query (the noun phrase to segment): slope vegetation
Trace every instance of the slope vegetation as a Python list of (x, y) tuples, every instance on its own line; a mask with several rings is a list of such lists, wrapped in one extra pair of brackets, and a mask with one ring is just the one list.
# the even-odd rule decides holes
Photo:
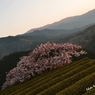
[[(5, 81), (7, 72), (8, 72), (15, 67), (16, 67), (18, 61), (19, 62), (20, 61), (20, 57), (28, 55), (30, 51), (24, 51), (22, 52), (16, 52), (8, 55), (4, 57), (0, 60), (0, 90), (1, 88), (1, 87)], [(31, 51), (32, 51), (32, 50), (31, 49)]]
[[(8, 36), (10, 37), (0, 38), (0, 59), (6, 55), (10, 53), (22, 51), (28, 50), (32, 49), (38, 45), (44, 42), (51, 41), (59, 40), (57, 36), (55, 39), (48, 39), (51, 38), (54, 36), (62, 35), (58, 37), (61, 38), (67, 37), (67, 38), (63, 40), (63, 41), (69, 38), (66, 36), (69, 34), (71, 34), (75, 32), (83, 30), (88, 27), (94, 24), (95, 24), (95, 9), (92, 10), (82, 15), (78, 16), (70, 17), (63, 19), (60, 21), (56, 22), (52, 24), (47, 25), (40, 28), (32, 29), (25, 33), (26, 34), (15, 36), (17, 37)], [(76, 44), (79, 44), (80, 45), (78, 41), (81, 39), (75, 39), (77, 38), (73, 36), (74, 40), (73, 38), (71, 41), (72, 43), (73, 39), (75, 43), (76, 40)], [(82, 43), (81, 41), (82, 45), (84, 43), (88, 43), (85, 41), (89, 41), (92, 39), (88, 40), (90, 39), (85, 40), (83, 36), (83, 39), (80, 40), (84, 42)], [(81, 35), (79, 38), (82, 37)], [(94, 31), (93, 33), (95, 34)], [(51, 37), (48, 37), (49, 36)]]
[(29, 80), (24, 82), (25, 83), (20, 83), (6, 89), (2, 91), (0, 91), (0, 95), (95, 95), (95, 88), (92, 89), (88, 91), (86, 91), (86, 87), (87, 88), (93, 85), (94, 83), (95, 85), (95, 59), (85, 58), (82, 59), (78, 61), (72, 62), (72, 63), (65, 66), (60, 67), (58, 68), (45, 73), (46, 74), (40, 75), (39, 75)]
[(60, 40), (60, 36), (58, 42), (57, 40), (58, 44), (60, 42), (69, 42), (75, 44), (80, 45), (85, 48), (91, 51), (94, 51), (95, 52), (94, 50), (95, 46), (95, 24), (91, 26), (82, 31), (79, 32), (71, 35), (65, 38), (61, 38)]
[[(11, 36), (3, 38), (0, 38), (0, 59), (4, 57), (4, 56), (9, 54), (15, 52), (25, 51), (33, 49), (38, 45), (41, 45), (39, 44), (44, 43), (48, 41), (53, 41), (57, 43), (69, 42), (72, 43), (83, 46), (85, 48), (91, 51), (94, 51), (95, 45), (95, 25), (93, 25), (89, 27), (84, 30), (77, 32), (79, 29), (77, 30), (76, 29), (72, 30), (64, 30), (60, 29), (58, 30), (54, 29), (50, 29), (38, 30), (34, 31), (34, 32), (21, 35), (15, 36), (16, 37)], [(76, 30), (76, 33), (73, 32), (75, 32)]]
[(32, 36), (14, 36), (16, 37), (12, 36), (7, 37), (3, 38), (0, 38), (0, 59), (4, 57), (4, 56), (9, 54), (15, 52), (25, 51), (33, 49), (38, 45), (40, 44), (48, 41), (47, 37), (43, 35), (32, 35), (34, 36), (30, 35)]

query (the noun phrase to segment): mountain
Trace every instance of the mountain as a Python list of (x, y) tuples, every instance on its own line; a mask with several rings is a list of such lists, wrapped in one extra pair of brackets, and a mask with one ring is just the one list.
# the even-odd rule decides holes
[(46, 36), (42, 35), (34, 35), (32, 36), (12, 36), (1, 38), (0, 39), (0, 58), (1, 58), (10, 53), (22, 51), (25, 51), (30, 50), (34, 48), (41, 43), (47, 42), (48, 40), (48, 38)]
[(48, 41), (52, 41), (53, 39), (51, 38), (58, 36), (58, 35), (62, 35), (63, 34), (65, 38), (68, 34), (70, 34), (76, 31), (77, 30), (64, 30), (58, 29), (60, 30), (50, 29), (45, 29), (43, 30), (36, 30), (32, 33), (25, 34), (16, 36), (10, 36), (2, 38), (0, 38), (0, 47), (1, 51), (0, 54), (0, 58), (1, 58), (10, 53), (22, 51), (25, 51), (30, 50), (34, 48), (38, 45), (42, 43), (44, 43)]
[(39, 44), (44, 43), (48, 41), (53, 41), (59, 43), (67, 42), (74, 43), (74, 44), (81, 45), (85, 48), (89, 50), (94, 51), (95, 45), (94, 38), (95, 40), (95, 24), (83, 30), (76, 32), (72, 30), (64, 30), (58, 29), (60, 30), (51, 29), (37, 30), (31, 33), (21, 35), (17, 36), (11, 36), (3, 38), (0, 38), (0, 50), (1, 48), (0, 57), (1, 58), (10, 53), (22, 51), (25, 51), (33, 49), (38, 45), (41, 45)]
[[(95, 81), (95, 59), (83, 58), (83, 59), (73, 62), (72, 63), (58, 68), (45, 73), (45, 74), (37, 76), (33, 78), (32, 78), (29, 80), (22, 83), (19, 83), (2, 91), (0, 91), (0, 95), (95, 95), (95, 87), (94, 89), (95, 83), (94, 85)], [(89, 91), (88, 89), (91, 87), (91, 88)]]
[(92, 25), (91, 23), (91, 25), (87, 25), (83, 27), (75, 29), (68, 30), (62, 29), (45, 29), (39, 30), (35, 30), (32, 32), (23, 34), (24, 36), (28, 36), (39, 35), (44, 35), (50, 37), (52, 37), (60, 35), (66, 35), (70, 34), (83, 30), (88, 27)]
[(25, 36), (34, 35), (44, 35), (49, 37), (56, 36), (63, 34), (69, 34), (75, 32), (77, 30), (70, 30), (58, 29), (44, 29), (42, 30), (36, 30), (31, 33), (24, 34)]
[(17, 36), (10, 36), (8, 37), (0, 38), (0, 47), (1, 51), (0, 52), (0, 58), (4, 57), (4, 56), (9, 54), (10, 53), (22, 51), (25, 51), (33, 49), (38, 45), (41, 45), (39, 44), (44, 43), (48, 41), (53, 41), (59, 43), (68, 42), (76, 44), (81, 45), (85, 48), (91, 50), (91, 51), (94, 50), (95, 46), (94, 41), (95, 37), (94, 39), (95, 31), (95, 25), (93, 25), (81, 31), (76, 32), (72, 30), (64, 30), (58, 29), (60, 30), (51, 29), (37, 30), (31, 33), (21, 35)]
[(88, 44), (84, 47), (87, 48), (89, 50), (91, 50), (95, 52), (94, 48), (95, 50), (95, 35), (93, 35), (93, 36), (89, 42), (90, 43), (86, 43)]
[[(95, 23), (95, 9), (93, 10), (92, 10), (84, 14), (79, 16), (69, 17), (62, 20), (58, 22), (52, 23), (54, 24), (48, 25), (46, 26), (35, 30), (34, 28), (35, 31), (31, 30), (26, 33), (22, 35), (15, 36), (11, 36), (2, 38), (0, 38), (0, 58), (1, 58), (10, 53), (22, 51), (25, 51), (30, 50), (34, 48), (38, 45), (42, 43), (44, 43), (48, 41), (62, 42), (62, 43), (65, 42), (70, 42), (75, 43), (81, 45), (86, 48), (90, 50), (95, 50), (91, 48), (94, 48), (95, 46), (94, 43), (94, 35), (95, 33), (94, 28), (93, 27), (90, 28), (93, 28), (92, 30), (88, 31), (92, 33), (88, 33), (88, 36), (86, 31), (89, 28), (86, 27), (93, 26), (93, 23)], [(87, 28), (86, 30), (83, 29)], [(93, 46), (94, 46), (94, 47), (90, 47)], [(79, 36), (80, 35), (82, 36)]]
[(64, 38), (60, 38), (60, 37), (59, 35), (59, 40), (56, 41), (59, 42), (69, 42), (75, 44), (80, 45), (87, 49), (92, 51), (95, 52), (94, 47), (95, 49), (95, 24), (87, 28), (82, 31), (80, 31), (71, 35), (69, 35), (69, 36)]
[(94, 24), (95, 22), (95, 9), (92, 10), (84, 14), (76, 16), (70, 17), (68, 17), (57, 22), (55, 22), (52, 24), (46, 25), (42, 27), (32, 29), (26, 32), (27, 33), (33, 32), (35, 30), (49, 29), (63, 29), (67, 30), (76, 29), (89, 25)]

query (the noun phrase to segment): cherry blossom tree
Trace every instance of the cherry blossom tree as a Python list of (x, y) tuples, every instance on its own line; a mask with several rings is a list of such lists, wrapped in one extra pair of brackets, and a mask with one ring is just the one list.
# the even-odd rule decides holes
[(2, 90), (15, 84), (20, 82), (24, 82), (26, 80), (30, 79), (30, 78), (35, 76), (39, 74), (42, 74), (50, 70), (57, 68), (66, 64), (68, 64), (72, 62), (72, 56), (79, 57), (80, 55), (87, 54), (87, 52), (82, 50), (82, 47), (80, 46), (75, 45), (68, 43), (66, 43), (62, 44), (64, 43), (59, 44), (47, 42), (48, 43), (42, 44), (38, 47), (36, 48), (31, 52), (30, 52), (29, 56), (24, 56), (20, 58), (21, 60), (17, 63), (17, 67), (16, 67), (9, 71), (7, 75), (6, 76), (6, 82), (3, 84), (2, 89)]

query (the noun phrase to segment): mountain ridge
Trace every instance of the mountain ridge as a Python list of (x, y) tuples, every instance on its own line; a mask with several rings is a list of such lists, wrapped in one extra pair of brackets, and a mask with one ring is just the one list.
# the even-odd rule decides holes
[[(87, 25), (92, 24), (94, 24), (95, 22), (95, 18), (94, 20), (95, 14), (95, 9), (91, 10), (81, 15), (69, 17), (63, 19), (59, 21), (55, 22), (51, 24), (50, 24), (40, 27), (32, 29), (31, 29), (25, 33), (33, 32), (34, 30), (38, 30), (47, 29), (45, 28), (50, 29), (65, 29), (70, 30), (71, 29), (80, 28)], [(77, 22), (79, 23), (76, 23)]]
[[(42, 30), (36, 30), (33, 32), (30, 31), (30, 33), (26, 33), (22, 35), (13, 36), (3, 37), (5, 38), (0, 38), (0, 47), (1, 51), (0, 54), (0, 58), (1, 58), (10, 53), (21, 51), (31, 50), (32, 49), (38, 45), (42, 43), (44, 43), (48, 41), (63, 42), (69, 41), (68, 40), (71, 34), (72, 37), (76, 34), (80, 32), (83, 32), (85, 28), (89, 27), (93, 25), (93, 23), (90, 24), (86, 26), (81, 26), (83, 27), (75, 29), (71, 30), (57, 29), (48, 29), (46, 28)], [(95, 9), (93, 10), (92, 10), (88, 12), (87, 13), (82, 15), (83, 16), (87, 18), (84, 18), (92, 21), (93, 20), (94, 22), (95, 18), (94, 19), (95, 15), (94, 17), (95, 13)], [(91, 17), (90, 16), (90, 15), (94, 18), (89, 19), (86, 16)], [(78, 39), (75, 39), (73, 40), (77, 42)], [(65, 26), (69, 27), (68, 25)], [(92, 48), (88, 48), (91, 49), (92, 51)], [(92, 41), (93, 43), (95, 42), (93, 41)], [(72, 21), (74, 22), (73, 19)], [(87, 15), (85, 16), (83, 15)], [(79, 15), (78, 17), (80, 17)], [(73, 26), (73, 23), (72, 24)], [(57, 41), (58, 40), (60, 41)]]
[[(71, 31), (75, 33), (71, 33), (71, 35), (69, 30), (68, 33), (66, 32), (67, 30), (64, 33), (64, 30), (62, 35), (62, 31), (60, 31), (60, 35), (59, 36), (56, 29), (55, 33), (54, 30), (52, 33), (52, 30), (44, 31), (46, 30), (37, 30), (37, 34), (36, 32), (23, 35), (16, 36), (12, 36), (1, 38), (0, 39), (0, 47), (1, 51), (0, 54), (0, 58), (1, 58), (10, 53), (22, 51), (25, 51), (33, 49), (38, 45), (41, 45), (39, 44), (44, 43), (48, 41), (52, 41), (60, 43), (66, 42), (70, 42), (78, 45), (82, 45), (84, 48), (88, 49), (89, 45), (87, 47), (87, 44), (89, 44), (91, 39), (88, 37), (91, 37), (95, 35), (95, 24), (93, 25), (92, 25), (89, 27), (83, 30), (77, 32)], [(89, 50), (93, 50), (94, 51), (94, 46), (95, 48), (94, 41), (94, 36), (92, 40), (92, 42), (94, 43), (90, 44), (90, 46)], [(89, 33), (89, 34), (86, 33), (90, 32)], [(57, 36), (56, 34), (57, 32)], [(80, 38), (79, 36), (80, 34)], [(91, 47), (92, 45), (93, 47)], [(37, 35), (34, 35), (35, 34)]]

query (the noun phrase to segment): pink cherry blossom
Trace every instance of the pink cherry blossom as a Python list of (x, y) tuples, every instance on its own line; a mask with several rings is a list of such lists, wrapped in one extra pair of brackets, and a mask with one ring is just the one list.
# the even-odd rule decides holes
[(42, 44), (36, 48), (31, 52), (30, 52), (29, 56), (24, 56), (19, 59), (22, 59), (18, 62), (16, 67), (9, 71), (7, 75), (6, 76), (6, 82), (3, 84), (2, 89), (2, 90), (15, 84), (20, 82), (24, 82), (24, 81), (29, 79), (39, 74), (42, 74), (50, 70), (57, 68), (66, 64), (68, 64), (72, 62), (72, 56), (79, 57), (80, 55), (87, 54), (87, 52), (83, 51), (81, 46), (74, 45), (69, 43), (66, 43), (62, 44), (64, 43), (59, 44), (47, 42), (48, 43)]

